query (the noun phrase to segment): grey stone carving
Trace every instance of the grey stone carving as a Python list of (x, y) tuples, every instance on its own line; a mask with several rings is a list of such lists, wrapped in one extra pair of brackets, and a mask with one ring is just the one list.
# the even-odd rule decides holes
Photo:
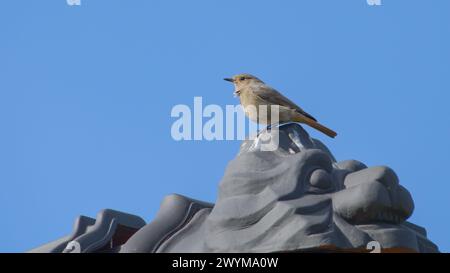
[(109, 209), (104, 209), (97, 214), (97, 218), (93, 219), (85, 216), (79, 216), (76, 220), (74, 225), (72, 234), (37, 248), (33, 249), (27, 252), (34, 253), (79, 253), (102, 252), (117, 252), (118, 247), (125, 243), (134, 233), (146, 224), (144, 220), (137, 216)]
[[(72, 235), (35, 249), (30, 252), (68, 252), (80, 245), (82, 252), (273, 252), (367, 251), (370, 246), (379, 245), (384, 252), (438, 252), (438, 247), (428, 240), (425, 229), (406, 221), (414, 211), (414, 203), (408, 191), (401, 185), (394, 171), (387, 167), (367, 167), (363, 163), (353, 160), (337, 162), (324, 144), (311, 138), (299, 124), (286, 124), (262, 133), (254, 140), (244, 141), (236, 158), (229, 163), (219, 187), (218, 198), (215, 205), (195, 200), (179, 195), (171, 195), (165, 198), (155, 219), (146, 225), (136, 218), (131, 221), (124, 221), (122, 226), (129, 227), (128, 238), (121, 243), (112, 244), (110, 240), (115, 237), (114, 230), (107, 232), (108, 228), (89, 228), (98, 225), (93, 219), (80, 220)], [(272, 141), (278, 139), (279, 144), (274, 151), (266, 151), (261, 148), (265, 141)], [(110, 220), (104, 226), (114, 226)], [(68, 244), (75, 241), (81, 245)]]

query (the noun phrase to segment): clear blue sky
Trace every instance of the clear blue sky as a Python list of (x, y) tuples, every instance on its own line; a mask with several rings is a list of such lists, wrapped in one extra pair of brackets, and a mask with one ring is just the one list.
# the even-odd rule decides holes
[(105, 207), (141, 215), (147, 222), (153, 218), (163, 197), (173, 192), (212, 202), (216, 199), (218, 185), (228, 161), (234, 157), (240, 141), (208, 141), (176, 142), (170, 136), (172, 106), (179, 103), (193, 105), (193, 96), (202, 96), (205, 104), (235, 104), (231, 86), (221, 78), (242, 72), (255, 74), (290, 97), (319, 119), (340, 133), (334, 141), (310, 130), (312, 135), (324, 141), (339, 160), (357, 159), (369, 165), (389, 165), (396, 171), (403, 185), (412, 193), (416, 207), (411, 221), (427, 228), (430, 237), (444, 251), (450, 251), (449, 227), (450, 191), (449, 167), (450, 137), (450, 0), (384, 0), (381, 7), (369, 7), (365, 0), (220, 1), (200, 0), (118, 1), (82, 0), (82, 6), (70, 7), (64, 1), (28, 1), (11, 0), (0, 3), (0, 210), (0, 251), (24, 251), (70, 233), (75, 217), (81, 214), (92, 216)]

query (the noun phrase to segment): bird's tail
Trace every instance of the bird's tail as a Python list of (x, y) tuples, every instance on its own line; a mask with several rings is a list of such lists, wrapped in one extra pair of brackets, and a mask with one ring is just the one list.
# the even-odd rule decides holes
[(316, 129), (330, 137), (333, 138), (337, 136), (337, 133), (334, 131), (319, 123), (318, 122), (311, 119), (302, 115), (297, 115), (299, 116), (294, 117), (293, 121), (297, 122), (304, 123)]

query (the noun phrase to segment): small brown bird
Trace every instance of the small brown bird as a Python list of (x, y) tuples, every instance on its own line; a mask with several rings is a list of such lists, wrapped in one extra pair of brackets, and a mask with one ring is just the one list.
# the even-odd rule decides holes
[[(270, 113), (271, 106), (279, 106), (279, 123), (292, 122), (297, 122), (306, 124), (316, 129), (330, 137), (334, 138), (337, 134), (336, 132), (317, 122), (316, 119), (276, 90), (267, 85), (255, 76), (248, 74), (239, 74), (230, 78), (225, 78), (224, 80), (234, 83), (235, 89), (235, 95), (238, 96), (246, 114), (249, 118), (251, 120), (258, 123), (272, 125), (270, 118), (271, 114)], [(266, 106), (267, 112), (266, 117), (261, 116), (260, 110), (260, 106)], [(254, 106), (255, 111), (248, 111), (248, 106)]]

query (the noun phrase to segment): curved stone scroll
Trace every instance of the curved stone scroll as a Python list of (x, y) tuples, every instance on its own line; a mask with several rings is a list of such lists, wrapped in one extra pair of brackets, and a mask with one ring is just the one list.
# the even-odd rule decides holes
[[(237, 157), (229, 163), (224, 176), (219, 186), (219, 195), (214, 208), (201, 210), (162, 243), (155, 252), (270, 252), (340, 250), (366, 251), (372, 242), (379, 243), (384, 251), (401, 252), (438, 252), (437, 247), (427, 239), (423, 229), (405, 221), (413, 213), (414, 203), (408, 191), (400, 185), (396, 174), (388, 167), (366, 167), (363, 163), (353, 160), (336, 162), (327, 147), (317, 140), (311, 139), (299, 124), (286, 124), (267, 132), (270, 136), (260, 135), (257, 139), (244, 141)], [(275, 151), (261, 151), (262, 139), (272, 139), (278, 137), (279, 145)]]
[[(214, 205), (175, 194), (165, 198), (155, 219), (146, 225), (139, 217), (128, 215), (123, 223), (133, 229), (127, 233), (115, 231), (114, 217), (105, 217), (106, 221), (81, 218), (73, 234), (36, 249), (33, 252), (83, 252), (282, 252), (320, 252), (349, 251), (368, 252), (381, 247), (381, 252), (438, 252), (438, 247), (428, 240), (425, 229), (406, 221), (414, 211), (414, 202), (409, 192), (401, 185), (394, 171), (386, 166), (369, 167), (355, 160), (337, 162), (326, 146), (317, 140), (311, 138), (299, 124), (286, 124), (262, 133), (256, 139), (244, 141), (238, 154), (229, 164), (219, 185), (218, 199)], [(261, 148), (264, 144), (279, 143), (271, 152)], [(80, 247), (74, 245), (69, 242), (80, 242)], [(118, 237), (122, 240), (111, 240)]]

